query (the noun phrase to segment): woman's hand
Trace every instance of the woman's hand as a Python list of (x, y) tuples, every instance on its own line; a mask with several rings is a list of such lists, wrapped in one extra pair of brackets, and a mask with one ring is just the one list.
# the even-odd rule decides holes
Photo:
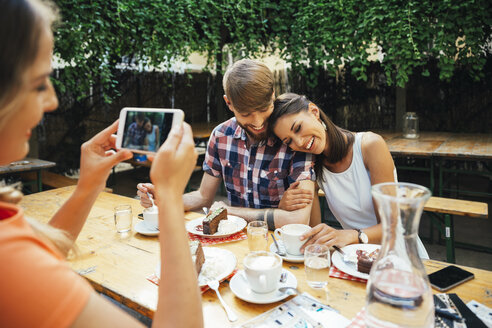
[(168, 191), (180, 196), (182, 195), (195, 166), (198, 155), (195, 149), (195, 145), (191, 128), (189, 124), (183, 122), (183, 126), (176, 126), (172, 128), (166, 141), (160, 148), (156, 154), (150, 172), (150, 178), (154, 185), (156, 198), (158, 200), (158, 194), (162, 191)]
[(317, 225), (300, 237), (302, 240), (309, 239), (302, 247), (300, 252), (304, 252), (304, 248), (311, 244), (323, 244), (330, 247), (334, 245), (341, 247), (354, 243), (358, 242), (358, 235), (357, 231), (353, 230), (338, 230), (331, 227), (323, 223)]
[(137, 195), (139, 196), (140, 200), (140, 204), (145, 208), (151, 207), (153, 205), (152, 204), (147, 194), (147, 192), (151, 194), (154, 198), (155, 200), (154, 189), (154, 185), (150, 183), (139, 183), (137, 186)]
[(97, 134), (81, 146), (80, 176), (78, 185), (83, 188), (97, 188), (101, 190), (105, 187), (106, 181), (111, 171), (112, 167), (122, 161), (132, 158), (132, 153), (128, 150), (123, 150), (115, 151), (116, 136), (114, 134), (118, 128), (118, 120), (113, 123), (113, 124)]
[(279, 208), (283, 210), (290, 211), (301, 209), (305, 207), (311, 203), (313, 199), (313, 195), (312, 191), (305, 189), (298, 188), (300, 181), (295, 181), (284, 193), (279, 203)]

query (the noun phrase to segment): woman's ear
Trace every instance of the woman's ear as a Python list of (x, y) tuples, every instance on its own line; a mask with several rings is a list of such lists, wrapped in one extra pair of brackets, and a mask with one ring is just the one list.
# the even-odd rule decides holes
[(308, 108), (309, 113), (313, 114), (316, 118), (317, 119), (319, 119), (320, 115), (319, 108), (313, 103), (309, 103)]

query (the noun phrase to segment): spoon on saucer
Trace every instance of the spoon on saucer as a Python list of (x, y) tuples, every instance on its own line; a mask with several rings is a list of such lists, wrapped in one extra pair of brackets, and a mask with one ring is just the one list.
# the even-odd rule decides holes
[(271, 234), (271, 236), (277, 249), (276, 253), (280, 256), (283, 257), (281, 256), (286, 256), (286, 255), (285, 251), (281, 250), (281, 249), (278, 244), (273, 234)]
[(295, 295), (299, 294), (299, 290), (298, 292), (297, 288), (291, 287), (280, 287), (278, 290), (283, 293), (289, 295)]

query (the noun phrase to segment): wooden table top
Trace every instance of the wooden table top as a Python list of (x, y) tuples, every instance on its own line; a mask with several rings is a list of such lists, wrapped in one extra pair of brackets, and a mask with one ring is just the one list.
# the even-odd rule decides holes
[(45, 169), (56, 166), (56, 163), (54, 162), (32, 158), (26, 158), (22, 160), (14, 162), (4, 166), (0, 166), (0, 174), (14, 173), (18, 172), (29, 171), (34, 170)]
[[(138, 200), (109, 193), (101, 192), (77, 241), (79, 256), (69, 261), (72, 268), (78, 271), (85, 270), (95, 267), (94, 271), (83, 275), (91, 282), (95, 289), (112, 297), (143, 314), (151, 317), (156, 308), (158, 287), (145, 278), (154, 273), (159, 260), (159, 246), (157, 237), (146, 237), (133, 232), (125, 239), (118, 236), (114, 227), (113, 208), (119, 204), (131, 204), (134, 217), (133, 225), (137, 222), (137, 214), (143, 212)], [(365, 283), (329, 278), (327, 289), (319, 291), (311, 288), (306, 284), (303, 264), (284, 262), (284, 268), (296, 275), (300, 292), (308, 292), (323, 303), (331, 306), (340, 311), (343, 315), (351, 320), (365, 304)], [(25, 196), (20, 205), (24, 208), (27, 216), (46, 222), (72, 193), (74, 186), (41, 192)], [(457, 294), (466, 302), (473, 299), (492, 308), (492, 272), (473, 268), (465, 268), (475, 274), (475, 279), (448, 291)], [(282, 303), (279, 302), (265, 305), (251, 304), (236, 298), (230, 289), (227, 282), (223, 282), (220, 287), (220, 292), (227, 303), (238, 313), (239, 320), (233, 324), (242, 323)], [(202, 295), (205, 327), (232, 327), (214, 292), (209, 290)], [(248, 250), (247, 240), (210, 246), (226, 249), (234, 253), (238, 261), (238, 268), (243, 269), (242, 262)], [(425, 261), (425, 266), (428, 273), (434, 272), (448, 264), (437, 261)], [(201, 213), (186, 213), (187, 220), (199, 217)]]
[(464, 134), (441, 132), (421, 132), (419, 139), (407, 139), (403, 137), (401, 133), (380, 131), (378, 133), (384, 138), (392, 155), (400, 156), (445, 157), (464, 159), (483, 159), (488, 160), (492, 159), (492, 134)]
[(200, 123), (195, 123), (191, 124), (192, 129), (193, 133), (193, 137), (196, 139), (207, 139), (210, 137), (211, 133), (215, 127), (221, 123), (222, 122), (198, 122)]

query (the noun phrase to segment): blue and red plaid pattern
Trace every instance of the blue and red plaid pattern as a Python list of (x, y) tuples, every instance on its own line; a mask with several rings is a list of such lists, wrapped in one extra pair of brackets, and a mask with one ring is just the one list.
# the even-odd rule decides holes
[(138, 127), (136, 122), (132, 122), (128, 128), (127, 135), (127, 137), (126, 137), (131, 145), (140, 146), (144, 145), (144, 141), (147, 133), (143, 128), (144, 127), (140, 128)]
[(253, 208), (277, 208), (280, 200), (284, 192), (293, 182), (303, 180), (315, 180), (313, 165), (313, 155), (300, 152), (294, 152), (277, 138), (273, 138), (248, 146), (246, 131), (238, 125), (234, 117), (215, 128), (209, 140), (203, 166), (205, 172), (215, 177), (223, 178), (230, 204), (234, 206)]

